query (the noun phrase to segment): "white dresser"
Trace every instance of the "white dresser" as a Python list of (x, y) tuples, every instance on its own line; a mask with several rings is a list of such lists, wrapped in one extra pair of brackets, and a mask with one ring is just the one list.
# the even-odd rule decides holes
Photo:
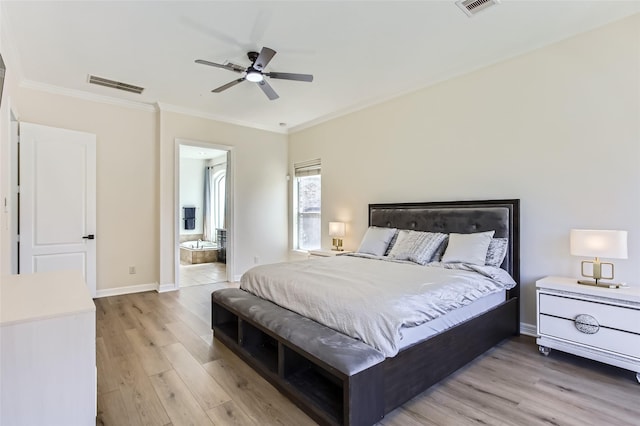
[(552, 348), (592, 359), (636, 372), (636, 377), (640, 383), (640, 287), (632, 287), (613, 289), (595, 287), (577, 284), (576, 279), (561, 277), (547, 277), (536, 282), (537, 294), (537, 341), (541, 353), (547, 356)]
[(32, 274), (5, 276), (0, 280), (0, 425), (14, 426), (51, 425), (95, 425), (96, 400), (95, 307), (81, 273), (77, 271), (60, 271)]

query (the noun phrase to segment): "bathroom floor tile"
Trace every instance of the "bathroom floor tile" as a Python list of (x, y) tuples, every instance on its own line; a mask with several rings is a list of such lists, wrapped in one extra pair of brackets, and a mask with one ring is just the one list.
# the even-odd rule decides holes
[(179, 273), (180, 287), (185, 287), (197, 285), (208, 284), (227, 281), (226, 270), (226, 264), (216, 262), (214, 263), (206, 263), (186, 265), (181, 264)]

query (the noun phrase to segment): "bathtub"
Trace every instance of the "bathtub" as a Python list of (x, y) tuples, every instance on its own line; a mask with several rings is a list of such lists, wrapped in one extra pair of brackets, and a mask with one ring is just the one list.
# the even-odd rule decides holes
[(215, 242), (207, 241), (188, 241), (180, 243), (180, 246), (185, 248), (188, 249), (195, 249), (193, 250), (202, 249), (206, 250), (209, 249), (217, 249), (217, 245)]
[(217, 261), (218, 253), (218, 248), (216, 243), (208, 241), (188, 241), (180, 243), (180, 261), (184, 264), (192, 264), (209, 263)]

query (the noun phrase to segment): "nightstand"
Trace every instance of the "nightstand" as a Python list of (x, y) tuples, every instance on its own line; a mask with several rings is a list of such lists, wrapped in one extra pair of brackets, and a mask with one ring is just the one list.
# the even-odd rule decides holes
[(640, 287), (629, 287), (613, 289), (594, 287), (577, 284), (576, 279), (561, 277), (547, 277), (536, 282), (537, 306), (537, 343), (542, 354), (547, 356), (552, 348), (637, 372), (635, 377), (640, 383)]
[(309, 257), (332, 257), (341, 254), (347, 253), (351, 253), (351, 251), (340, 251), (325, 249), (320, 249), (316, 250), (310, 250), (308, 251), (309, 255)]

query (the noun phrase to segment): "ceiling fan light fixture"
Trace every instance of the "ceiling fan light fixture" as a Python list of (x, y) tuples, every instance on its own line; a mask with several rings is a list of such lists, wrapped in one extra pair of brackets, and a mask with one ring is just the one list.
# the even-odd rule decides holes
[(245, 78), (249, 81), (252, 82), (260, 82), (264, 80), (264, 79), (263, 75), (259, 72), (255, 71), (251, 71), (249, 72), (248, 72)]

